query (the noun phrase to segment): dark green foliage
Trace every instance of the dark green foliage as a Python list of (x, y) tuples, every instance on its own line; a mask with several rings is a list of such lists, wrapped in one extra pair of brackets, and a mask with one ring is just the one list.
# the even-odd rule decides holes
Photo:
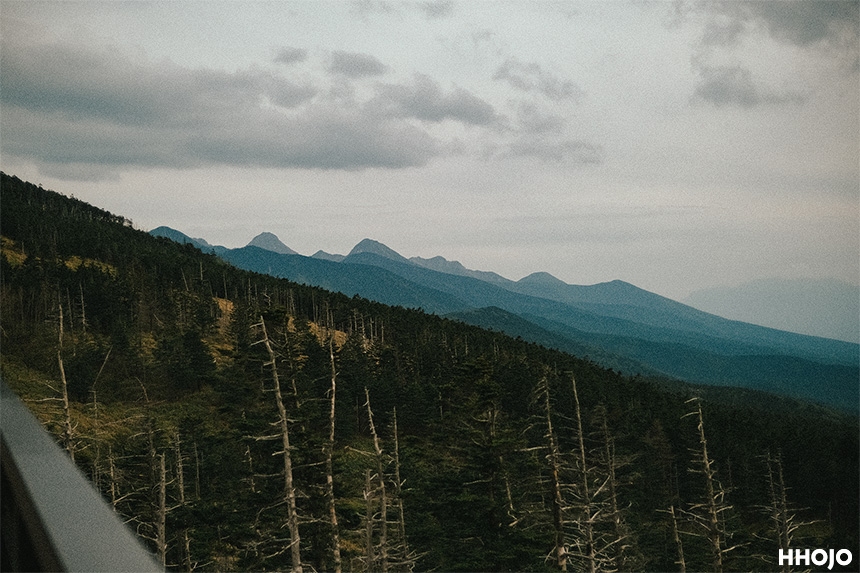
[[(632, 569), (676, 570), (669, 506), (686, 510), (701, 497), (701, 481), (688, 471), (698, 436), (684, 416), (692, 388), (679, 382), (628, 377), (581, 358), (415, 310), (384, 305), (241, 270), (195, 248), (135, 231), (125, 219), (3, 175), (0, 303), (3, 375), (53, 431), (60, 432), (56, 407), (40, 399), (56, 396), (43, 382), (57, 381), (57, 307), (64, 306), (64, 360), (79, 443), (77, 461), (143, 537), (154, 537), (153, 456), (165, 454), (168, 477), (167, 560), (172, 569), (185, 568), (183, 532), (188, 532), (191, 564), (202, 570), (269, 570), (290, 568), (284, 508), (279, 441), (263, 439), (277, 432), (269, 359), (252, 327), (263, 316), (275, 351), (284, 404), (288, 414), (304, 562), (318, 571), (332, 569), (324, 492), (324, 467), (331, 369), (328, 336), (334, 329), (337, 387), (334, 486), (344, 569), (362, 569), (365, 469), (376, 470), (365, 402), (365, 387), (373, 398), (374, 423), (381, 441), (389, 493), (393, 474), (392, 410), (397, 409), (406, 533), (410, 549), (419, 555), (416, 570), (485, 571), (552, 569), (553, 530), (548, 503), (546, 448), (534, 389), (545, 376), (551, 389), (553, 417), (562, 453), (578, 447), (569, 374), (575, 374), (594, 479), (608, 474), (608, 462), (600, 451), (605, 420), (619, 464), (617, 496), (632, 542), (623, 559)], [(759, 508), (769, 500), (762, 454), (780, 450), (791, 501), (813, 525), (798, 530), (796, 538), (824, 547), (858, 548), (858, 419), (815, 406), (759, 393), (723, 388), (700, 388), (710, 454), (734, 511), (726, 524), (745, 545), (726, 564), (733, 569), (771, 571), (776, 550), (764, 535), (770, 520)], [(708, 547), (703, 541), (684, 535), (689, 567), (708, 567)], [(594, 529), (608, 538), (615, 526), (603, 520)], [(178, 490), (180, 460), (185, 489)]]

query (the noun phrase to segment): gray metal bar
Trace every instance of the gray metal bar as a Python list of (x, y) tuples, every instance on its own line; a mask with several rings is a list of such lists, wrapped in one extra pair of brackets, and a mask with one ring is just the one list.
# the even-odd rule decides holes
[(11, 390), (0, 379), (0, 469), (2, 473), (2, 536), (4, 569), (119, 572), (124, 571), (163, 571), (159, 564), (109, 506), (83, 474), (53, 440)]

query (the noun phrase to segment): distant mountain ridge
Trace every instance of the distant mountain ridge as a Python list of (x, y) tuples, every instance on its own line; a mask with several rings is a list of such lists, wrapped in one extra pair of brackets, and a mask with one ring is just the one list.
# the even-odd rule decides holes
[(247, 246), (253, 246), (281, 254), (297, 255), (298, 253), (287, 246), (274, 234), (269, 232), (263, 232), (252, 239)]
[(860, 345), (802, 335), (721, 318), (619, 280), (591, 285), (572, 285), (542, 271), (514, 282), (491, 272), (473, 271), (442, 257), (408, 259), (378, 241), (364, 238), (345, 257), (319, 251), (312, 257), (282, 253), (252, 245), (239, 249), (226, 249), (220, 256), (238, 267), (398, 306), (414, 307), (481, 326), (501, 330), (514, 336), (581, 355), (629, 374), (660, 374), (696, 383), (728, 385), (775, 392), (828, 404), (852, 411), (857, 411)]
[(410, 257), (409, 261), (422, 267), (444, 273), (470, 277), (494, 283), (506, 283), (511, 281), (493, 272), (467, 269), (458, 261), (450, 261), (440, 256), (436, 256), (429, 259), (418, 257)]
[(163, 237), (182, 244), (191, 244), (197, 247), (203, 251), (213, 253), (218, 255), (222, 254), (228, 250), (227, 247), (212, 245), (202, 238), (193, 238), (177, 230), (165, 226), (161, 226), (149, 231), (149, 234), (158, 237)]
[(311, 256), (313, 258), (327, 260), (337, 262), (342, 262), (345, 257), (344, 255), (336, 254), (331, 254), (321, 250), (319, 250)]
[(392, 249), (381, 243), (372, 239), (365, 238), (358, 243), (348, 254), (345, 259), (363, 253), (370, 253), (392, 260), (405, 263), (410, 265), (410, 261)]

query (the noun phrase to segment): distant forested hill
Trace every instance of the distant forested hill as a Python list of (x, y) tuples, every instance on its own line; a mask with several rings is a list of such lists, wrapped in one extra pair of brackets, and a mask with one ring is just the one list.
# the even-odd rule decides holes
[[(675, 571), (686, 570), (711, 570), (716, 559), (726, 571), (774, 571), (782, 524), (794, 522), (793, 547), (848, 547), (858, 556), (858, 418), (807, 403), (746, 390), (691, 386), (670, 378), (625, 376), (585, 358), (412, 309), (408, 291), (401, 306), (389, 306), (236, 268), (213, 254), (136, 230), (125, 218), (3, 174), (0, 178), (0, 364), (3, 378), (24, 400), (109, 501), (168, 567), (179, 570), (476, 571), (609, 570)], [(458, 298), (438, 289), (438, 305), (456, 305)], [(392, 293), (403, 277), (390, 272)]]

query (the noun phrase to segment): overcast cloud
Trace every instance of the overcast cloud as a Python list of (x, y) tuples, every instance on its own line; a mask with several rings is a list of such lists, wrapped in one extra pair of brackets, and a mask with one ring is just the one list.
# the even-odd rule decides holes
[(272, 231), (298, 252), (346, 252), (364, 236), (380, 240), (407, 256), (441, 256), (515, 279), (540, 269), (580, 285), (618, 278), (678, 299), (694, 289), (771, 277), (833, 277), (858, 283), (859, 46), (860, 6), (856, 1), (506, 2), (360, 0), (356, 2), (52, 2), (0, 0), (0, 158), (3, 170), (130, 217), (144, 229), (166, 224), (215, 244), (240, 247), (261, 231)]

